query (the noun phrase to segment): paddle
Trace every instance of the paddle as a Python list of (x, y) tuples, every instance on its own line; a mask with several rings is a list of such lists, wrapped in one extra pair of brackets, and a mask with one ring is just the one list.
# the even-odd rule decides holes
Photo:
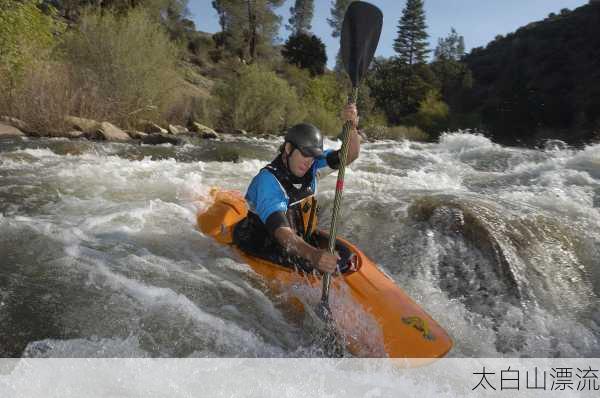
[[(341, 34), (341, 53), (344, 67), (352, 82), (352, 91), (348, 103), (355, 104), (358, 96), (358, 87), (372, 60), (377, 47), (382, 28), (383, 16), (378, 8), (368, 3), (360, 1), (355, 1), (350, 4), (345, 14)], [(330, 253), (334, 254), (336, 238), (337, 219), (341, 205), (346, 162), (347, 160), (349, 134), (353, 124), (348, 121), (343, 125), (342, 144), (340, 152), (340, 162), (335, 193), (328, 247)], [(329, 307), (329, 294), (331, 275), (325, 272), (323, 280), (322, 298), (317, 312), (321, 318), (331, 326), (332, 322), (331, 311)]]

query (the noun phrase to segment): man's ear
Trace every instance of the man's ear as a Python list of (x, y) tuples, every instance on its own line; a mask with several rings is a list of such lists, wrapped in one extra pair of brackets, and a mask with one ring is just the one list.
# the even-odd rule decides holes
[(284, 151), (288, 157), (290, 155), (293, 149), (291, 143), (287, 142), (284, 147)]

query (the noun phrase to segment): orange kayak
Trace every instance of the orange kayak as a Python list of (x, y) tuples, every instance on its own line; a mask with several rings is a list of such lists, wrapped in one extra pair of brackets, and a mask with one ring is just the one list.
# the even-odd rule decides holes
[[(349, 351), (358, 356), (401, 358), (439, 358), (445, 356), (452, 347), (452, 341), (444, 329), (434, 320), (366, 256), (363, 252), (346, 240), (338, 238), (339, 243), (355, 255), (352, 269), (332, 278), (331, 309), (337, 330), (345, 337)], [(213, 190), (214, 203), (206, 209), (198, 213), (197, 219), (199, 230), (223, 244), (230, 245), (253, 270), (264, 277), (273, 287), (309, 285), (314, 287), (319, 300), (321, 281), (317, 275), (300, 273), (291, 268), (274, 263), (246, 254), (233, 245), (232, 233), (235, 224), (245, 218), (248, 210), (245, 200), (240, 192)], [(372, 321), (367, 334), (357, 330), (357, 308)], [(373, 325), (379, 327), (377, 333), (372, 333)], [(374, 342), (374, 334), (379, 342)]]

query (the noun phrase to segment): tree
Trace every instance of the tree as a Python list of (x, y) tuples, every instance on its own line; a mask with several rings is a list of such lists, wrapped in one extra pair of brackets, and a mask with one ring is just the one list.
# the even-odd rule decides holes
[(213, 5), (219, 14), (220, 23), (224, 29), (218, 40), (229, 50), (242, 59), (252, 62), (258, 57), (266, 54), (272, 51), (272, 43), (278, 31), (281, 20), (281, 17), (275, 14), (274, 9), (282, 5), (285, 0), (215, 0)]
[(212, 6), (217, 12), (219, 16), (219, 23), (222, 32), (226, 31), (228, 24), (228, 17), (227, 10), (224, 4), (226, 2), (223, 0), (213, 0), (211, 4), (212, 4)]
[(402, 16), (398, 24), (398, 35), (394, 42), (393, 48), (398, 55), (398, 61), (405, 65), (411, 66), (415, 64), (424, 64), (428, 53), (429, 53), (427, 40), (428, 36), (426, 30), (425, 15), (423, 5), (423, 0), (407, 0)]
[(436, 61), (449, 60), (460, 61), (463, 56), (464, 56), (465, 50), (464, 40), (463, 36), (459, 36), (454, 28), (451, 28), (450, 34), (445, 38), (440, 38), (438, 41), (438, 45), (435, 50), (434, 55)]
[(296, 0), (294, 6), (290, 8), (290, 12), (291, 16), (289, 19), (289, 25), (286, 26), (287, 29), (292, 31), (295, 34), (301, 33), (305, 33), (310, 31), (312, 27), (312, 20), (314, 12), (314, 0)]
[(44, 6), (51, 6), (55, 8), (67, 19), (73, 22), (77, 22), (85, 8), (109, 9), (123, 15), (133, 8), (144, 7), (155, 20), (159, 21), (170, 30), (174, 27), (173, 31), (179, 28), (173, 25), (176, 25), (190, 15), (187, 8), (188, 0), (40, 0)]
[[(331, 18), (326, 19), (332, 30), (332, 37), (337, 38), (341, 35), (341, 31), (344, 17), (346, 11), (348, 7), (354, 0), (332, 0), (332, 6), (330, 10), (331, 14)], [(339, 72), (342, 70), (342, 63), (340, 49), (336, 56), (336, 61), (335, 70)]]
[(39, 2), (35, 0), (18, 1), (14, 0), (0, 0), (0, 76), (5, 77), (4, 73), (12, 78), (17, 78), (27, 65), (48, 55), (56, 43), (54, 36), (63, 30), (63, 26), (50, 16), (43, 14), (38, 7)]
[(289, 64), (293, 64), (303, 69), (308, 69), (312, 76), (323, 74), (327, 60), (327, 57), (324, 43), (315, 35), (303, 33), (296, 33), (288, 38), (282, 50), (282, 54)]
[(470, 73), (465, 65), (460, 62), (464, 55), (464, 40), (463, 36), (459, 36), (453, 27), (450, 33), (446, 38), (440, 38), (434, 53), (434, 60), (431, 65), (431, 67), (439, 82), (440, 89), (443, 99), (451, 105), (455, 103), (451, 97), (459, 97), (462, 89), (469, 89), (468, 85), (470, 80)]
[(383, 110), (389, 122), (393, 124), (401, 123), (404, 118), (418, 112), (420, 104), (434, 87), (435, 79), (431, 70), (427, 64), (419, 64), (410, 66), (402, 64), (393, 59), (376, 58), (367, 78), (367, 82), (378, 108)]
[(339, 37), (341, 33), (341, 30), (345, 13), (348, 7), (354, 0), (332, 0), (331, 17), (326, 20), (332, 29), (332, 36), (335, 38)]

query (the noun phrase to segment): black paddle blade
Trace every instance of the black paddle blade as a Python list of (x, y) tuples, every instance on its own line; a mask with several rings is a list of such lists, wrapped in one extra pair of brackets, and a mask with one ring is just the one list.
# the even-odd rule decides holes
[(383, 15), (379, 8), (368, 3), (360, 1), (354, 1), (349, 6), (345, 13), (341, 35), (341, 53), (344, 66), (352, 82), (353, 87), (357, 87), (365, 74), (372, 60), (378, 44), (382, 28), (383, 19)]

